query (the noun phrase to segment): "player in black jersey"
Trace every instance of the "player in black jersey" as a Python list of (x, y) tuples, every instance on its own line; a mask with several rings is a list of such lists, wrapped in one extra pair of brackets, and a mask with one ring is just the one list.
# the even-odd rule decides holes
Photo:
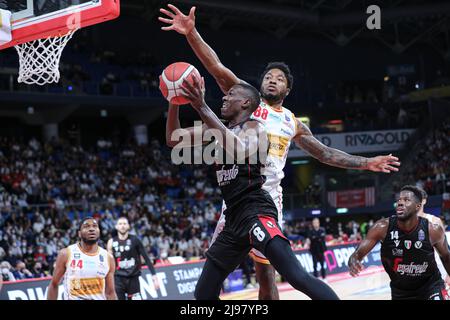
[[(281, 231), (277, 221), (278, 211), (269, 193), (262, 189), (266, 177), (261, 172), (264, 160), (268, 150), (267, 135), (263, 125), (256, 121), (250, 119), (251, 114), (260, 104), (260, 95), (257, 89), (247, 84), (234, 85), (223, 99), (221, 111), (222, 117), (228, 121), (228, 127), (223, 124), (207, 105), (204, 100), (204, 87), (201, 80), (193, 76), (194, 83), (183, 82), (184, 94), (189, 100), (193, 108), (197, 111), (207, 128), (215, 130), (214, 136), (221, 150), (230, 157), (226, 162), (216, 162), (216, 175), (227, 208), (225, 212), (226, 220), (224, 229), (206, 253), (207, 258), (195, 290), (195, 298), (201, 300), (218, 299), (223, 281), (245, 258), (252, 247), (262, 252), (281, 275), (295, 288), (303, 292), (313, 299), (339, 299), (333, 290), (325, 283), (308, 274), (301, 266), (291, 249), (290, 244)], [(179, 119), (174, 120), (179, 128)]]
[(396, 209), (396, 215), (377, 221), (369, 231), (366, 238), (362, 241), (356, 250), (349, 259), (350, 274), (355, 277), (363, 268), (361, 262), (377, 243), (381, 241), (381, 258), (383, 266), (390, 278), (392, 300), (416, 299), (425, 300), (448, 300), (449, 297), (435, 260), (434, 249), (438, 252), (446, 270), (450, 273), (450, 253), (445, 238), (445, 233), (441, 225), (431, 223), (428, 219), (418, 216), (419, 211), (422, 205), (422, 194), (420, 189), (414, 186), (404, 186), (401, 190)]
[(135, 236), (129, 234), (130, 226), (127, 217), (120, 217), (116, 224), (117, 235), (110, 239), (107, 244), (107, 251), (112, 254), (116, 261), (115, 284), (116, 292), (119, 300), (142, 300), (140, 292), (139, 276), (141, 275), (141, 256), (143, 257), (151, 273), (155, 289), (159, 289), (159, 282), (153, 265), (141, 241)]

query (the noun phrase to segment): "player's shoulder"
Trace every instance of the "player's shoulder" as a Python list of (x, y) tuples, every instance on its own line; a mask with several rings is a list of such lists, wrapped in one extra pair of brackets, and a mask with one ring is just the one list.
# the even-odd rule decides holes
[(436, 224), (442, 226), (443, 226), (442, 221), (437, 217), (431, 214), (425, 213), (422, 214), (424, 215), (420, 215), (421, 217), (426, 219), (428, 220), (430, 224)]
[(63, 250), (69, 254), (71, 253), (80, 251), (80, 249), (77, 243), (73, 243), (75, 244), (71, 244), (66, 247), (62, 249), (61, 248), (61, 252)]
[(440, 221), (433, 220), (435, 221), (428, 220), (429, 222), (429, 230), (432, 232), (440, 232), (445, 233), (445, 231), (442, 223), (439, 218), (438, 220)]
[(371, 228), (371, 229), (376, 230), (387, 230), (389, 226), (390, 220), (389, 216), (388, 218), (382, 218), (376, 221), (374, 224)]

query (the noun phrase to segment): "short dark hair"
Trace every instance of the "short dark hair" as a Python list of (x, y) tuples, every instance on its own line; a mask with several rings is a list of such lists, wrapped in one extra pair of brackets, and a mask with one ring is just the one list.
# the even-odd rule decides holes
[(91, 216), (86, 216), (88, 217), (85, 217), (81, 220), (79, 225), (78, 227), (78, 231), (80, 231), (85, 221), (90, 220), (94, 220), (96, 219)]
[(415, 186), (411, 185), (406, 185), (402, 187), (400, 191), (409, 191), (413, 193), (416, 199), (419, 203), (421, 203), (423, 199), (422, 190), (419, 188)]
[(289, 66), (286, 63), (282, 62), (269, 62), (265, 68), (260, 78), (260, 82), (258, 83), (262, 84), (262, 82), (265, 76), (270, 70), (274, 69), (278, 69), (282, 71), (285, 75), (287, 80), (288, 88), (291, 90), (293, 86), (293, 77), (290, 70)]
[(238, 86), (244, 89), (248, 94), (247, 98), (249, 98), (250, 102), (250, 109), (251, 113), (252, 113), (257, 109), (260, 104), (261, 100), (261, 96), (258, 90), (253, 86), (249, 84), (245, 83), (240, 83), (235, 86)]

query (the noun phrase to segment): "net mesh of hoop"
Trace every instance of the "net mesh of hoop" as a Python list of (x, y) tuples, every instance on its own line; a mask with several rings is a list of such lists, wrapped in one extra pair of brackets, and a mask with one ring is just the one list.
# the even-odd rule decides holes
[(76, 31), (75, 29), (64, 35), (35, 40), (15, 46), (19, 56), (19, 74), (18, 81), (19, 83), (43, 85), (50, 83), (57, 83), (60, 78), (59, 66), (62, 53), (66, 45)]

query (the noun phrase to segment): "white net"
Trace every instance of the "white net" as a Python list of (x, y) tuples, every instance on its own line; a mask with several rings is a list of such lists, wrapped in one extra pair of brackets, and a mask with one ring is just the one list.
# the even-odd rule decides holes
[(65, 35), (36, 40), (15, 46), (19, 56), (19, 73), (18, 82), (21, 83), (42, 85), (50, 83), (56, 83), (59, 81), (60, 77), (59, 67), (61, 55), (67, 43), (72, 37), (76, 30), (73, 30)]

